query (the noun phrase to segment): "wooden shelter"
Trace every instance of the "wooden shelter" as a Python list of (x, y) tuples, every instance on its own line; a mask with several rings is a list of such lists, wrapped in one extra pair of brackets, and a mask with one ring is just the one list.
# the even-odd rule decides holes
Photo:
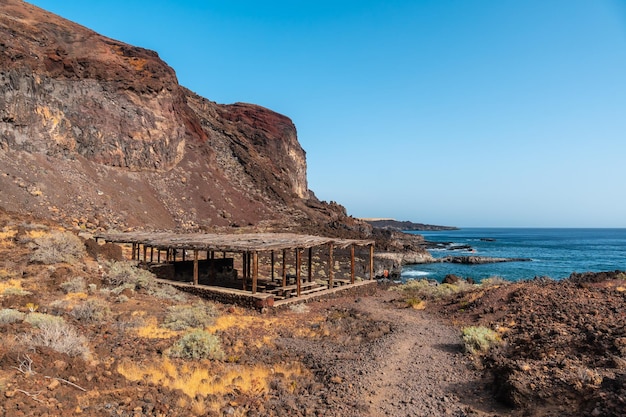
[[(287, 233), (209, 234), (204, 233), (182, 234), (163, 232), (126, 232), (122, 233), (105, 233), (96, 236), (96, 240), (131, 245), (132, 258), (159, 269), (159, 265), (172, 265), (171, 278), (185, 271), (193, 278), (189, 282), (195, 285), (218, 285), (218, 275), (230, 273), (242, 290), (254, 294), (259, 291), (273, 294), (277, 299), (295, 297), (343, 285), (355, 284), (357, 279), (355, 247), (368, 247), (366, 265), (360, 267), (361, 280), (372, 280), (374, 276), (374, 240), (343, 239)], [(347, 277), (335, 277), (340, 261), (337, 256), (339, 250), (348, 256), (349, 272)], [(318, 252), (319, 265), (316, 277), (313, 265), (313, 248)], [(241, 283), (235, 266), (235, 260), (241, 263)], [(289, 253), (294, 253), (290, 268), (294, 273), (288, 273)], [(259, 260), (260, 256), (265, 256), (262, 273)], [(308, 254), (305, 265), (302, 257), (306, 250)], [(277, 265), (280, 274), (277, 278)]]

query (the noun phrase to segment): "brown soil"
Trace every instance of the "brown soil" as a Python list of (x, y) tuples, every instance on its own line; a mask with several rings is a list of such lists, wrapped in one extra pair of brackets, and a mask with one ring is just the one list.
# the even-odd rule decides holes
[[(624, 364), (626, 360), (624, 316), (619, 307), (624, 303), (623, 275), (615, 274), (580, 276), (559, 283), (541, 280), (479, 289), (441, 301), (431, 301), (425, 310), (408, 309), (402, 293), (389, 291), (381, 285), (371, 295), (357, 297), (347, 295), (262, 313), (230, 305), (214, 304), (220, 316), (206, 329), (219, 338), (225, 354), (223, 360), (186, 360), (167, 357), (168, 350), (186, 331), (170, 331), (162, 324), (170, 306), (208, 303), (188, 294), (164, 292), (154, 296), (145, 289), (126, 290), (116, 295), (103, 278), (108, 268), (106, 258), (119, 258), (119, 249), (89, 245), (89, 254), (82, 261), (44, 265), (30, 262), (35, 236), (56, 229), (57, 225), (2, 213), (0, 228), (0, 308), (57, 314), (87, 339), (88, 355), (70, 355), (29, 343), (27, 336), (38, 331), (24, 320), (0, 325), (0, 416), (88, 415), (93, 416), (380, 416), (624, 415)], [(464, 353), (460, 328), (479, 324), (498, 330), (504, 342), (481, 357)], [(88, 299), (98, 299), (110, 309), (110, 314), (100, 321), (85, 321), (72, 314), (72, 308)], [(80, 276), (92, 287), (83, 293), (65, 294), (60, 285)], [(29, 292), (19, 294), (16, 285)]]

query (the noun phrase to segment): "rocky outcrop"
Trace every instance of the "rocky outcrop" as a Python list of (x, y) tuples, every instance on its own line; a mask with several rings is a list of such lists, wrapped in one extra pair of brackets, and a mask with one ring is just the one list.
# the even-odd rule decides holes
[(0, 141), (5, 148), (65, 157), (80, 155), (91, 161), (107, 165), (138, 169), (170, 169), (182, 159), (186, 139), (202, 139), (203, 133), (198, 128), (191, 110), (186, 106), (184, 93), (178, 85), (174, 71), (161, 60), (156, 53), (102, 37), (92, 31), (20, 1), (4, 2), (0, 16), (0, 99), (4, 105), (0, 107)]
[(527, 262), (533, 260), (529, 258), (507, 258), (493, 257), (471, 256), (448, 256), (437, 260), (438, 262), (449, 263), (468, 264), (472, 265), (479, 264), (495, 263), (508, 262)]
[(4, 0), (0, 5), (0, 196), (0, 208), (73, 223), (79, 228), (124, 229), (131, 228), (200, 230), (241, 227), (269, 230), (311, 231), (345, 237), (369, 237), (372, 226), (348, 216), (341, 204), (320, 202), (308, 188), (306, 174), (306, 154), (298, 142), (296, 128), (290, 119), (260, 106), (241, 103), (221, 105), (199, 96), (178, 84), (175, 72), (153, 52), (104, 37), (88, 29), (19, 0)]
[(455, 230), (459, 229), (455, 227), (432, 225), (420, 223), (416, 223), (409, 221), (400, 221), (393, 219), (363, 219), (376, 228), (397, 231), (432, 231)]

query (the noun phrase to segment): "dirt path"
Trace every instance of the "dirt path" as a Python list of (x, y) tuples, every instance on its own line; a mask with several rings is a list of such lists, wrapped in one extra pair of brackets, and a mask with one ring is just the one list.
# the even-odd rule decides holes
[(456, 416), (479, 415), (486, 413), (492, 414), (496, 411), (481, 388), (480, 373), (471, 370), (470, 360), (462, 351), (459, 330), (441, 323), (423, 311), (408, 309), (399, 309), (388, 302), (390, 297), (367, 297), (360, 301), (357, 308), (371, 315), (372, 319), (391, 321), (395, 326), (395, 331), (384, 339), (377, 350), (371, 352), (374, 357), (371, 363), (371, 368), (362, 381), (364, 399), (369, 405), (369, 413), (371, 417), (386, 416), (426, 416), (445, 415)]

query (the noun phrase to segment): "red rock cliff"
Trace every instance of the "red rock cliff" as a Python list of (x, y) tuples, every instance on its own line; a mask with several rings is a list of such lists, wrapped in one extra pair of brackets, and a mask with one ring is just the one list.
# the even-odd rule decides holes
[(218, 105), (179, 86), (174, 71), (153, 52), (104, 37), (88, 29), (19, 0), (3, 0), (0, 6), (0, 207), (73, 222), (81, 227), (122, 228), (126, 227), (201, 229), (229, 226), (252, 226), (270, 229), (324, 230), (344, 235), (369, 233), (369, 227), (349, 217), (341, 206), (319, 202), (307, 188), (305, 153), (298, 142), (295, 127), (289, 118), (259, 106), (248, 104)]

